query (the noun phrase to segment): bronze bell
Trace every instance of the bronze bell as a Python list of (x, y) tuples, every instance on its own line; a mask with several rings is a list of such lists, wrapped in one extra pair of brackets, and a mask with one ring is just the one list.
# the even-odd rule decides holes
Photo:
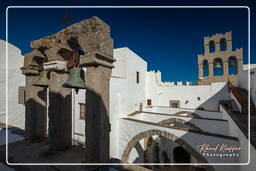
[(83, 79), (82, 79), (80, 75), (81, 75), (81, 71), (82, 71), (79, 67), (75, 67), (71, 69), (70, 68), (69, 76), (67, 82), (66, 81), (63, 85), (63, 87), (68, 88), (75, 88), (76, 92), (78, 92), (78, 89), (85, 89), (86, 87), (85, 88), (85, 83)]
[(229, 64), (230, 67), (231, 65), (231, 67), (236, 65), (236, 62), (233, 60), (231, 60)]
[(49, 80), (47, 76), (47, 71), (41, 71), (39, 77), (33, 84), (33, 86), (44, 87), (46, 87), (47, 88), (49, 84)]
[(218, 68), (216, 69), (221, 68), (222, 68), (222, 67), (219, 62), (216, 62), (215, 68)]

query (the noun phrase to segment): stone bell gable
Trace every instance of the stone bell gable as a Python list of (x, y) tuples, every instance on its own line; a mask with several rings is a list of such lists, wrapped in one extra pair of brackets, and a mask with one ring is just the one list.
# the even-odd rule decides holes
[[(45, 137), (47, 130), (47, 110), (49, 119), (48, 140), (50, 150), (62, 150), (71, 147), (72, 143), (72, 89), (63, 87), (63, 85), (69, 77), (69, 68), (72, 68), (75, 60), (77, 60), (78, 66), (86, 68), (86, 74), (82, 75), (85, 81), (86, 91), (86, 113), (89, 113), (86, 121), (86, 162), (108, 162), (110, 158), (109, 149), (109, 134), (110, 130), (109, 111), (109, 82), (114, 60), (113, 57), (113, 40), (110, 35), (110, 27), (97, 17), (93, 17), (74, 24), (58, 32), (40, 39), (32, 41), (30, 45), (33, 50), (25, 55), (24, 61), (24, 65), (21, 69), (26, 78), (26, 88), (27, 95), (25, 101), (25, 124), (26, 138), (30, 141), (39, 140)], [(48, 72), (49, 83), (48, 87), (36, 87), (34, 83), (41, 75), (41, 71)], [(74, 58), (75, 54), (77, 55), (77, 50), (79, 58)], [(47, 106), (47, 97), (50, 103)], [(49, 89), (47, 94), (47, 88)]]
[[(226, 82), (229, 80), (232, 84), (237, 85), (238, 74), (242, 71), (243, 63), (243, 48), (237, 48), (233, 51), (232, 44), (232, 33), (231, 31), (223, 34), (222, 33), (204, 37), (204, 53), (198, 55), (198, 76), (199, 78), (198, 83), (201, 85), (205, 85), (217, 82)], [(236, 65), (234, 70), (236, 70), (236, 72), (230, 73), (231, 69), (230, 65), (232, 59)], [(220, 74), (216, 74), (215, 71), (216, 66), (217, 62), (221, 67), (220, 72), (223, 72)]]

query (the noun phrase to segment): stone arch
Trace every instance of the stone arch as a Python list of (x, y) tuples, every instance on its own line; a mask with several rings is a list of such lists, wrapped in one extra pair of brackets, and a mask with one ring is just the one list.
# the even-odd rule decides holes
[[(121, 157), (121, 161), (127, 164), (129, 157), (131, 151), (141, 139), (148, 138), (155, 135), (161, 136), (165, 138), (178, 144), (197, 159), (199, 163), (208, 163), (206, 159), (198, 152), (185, 141), (175, 135), (165, 131), (157, 130), (147, 130), (149, 131), (145, 131), (138, 134), (131, 139), (126, 146)], [(209, 170), (214, 170), (213, 168), (209, 166)]]
[(227, 48), (227, 42), (225, 38), (221, 38), (220, 41), (220, 51), (225, 51)]
[(215, 58), (213, 61), (213, 75), (216, 76), (222, 76), (223, 74), (223, 62), (222, 58)]
[(202, 131), (203, 130), (194, 124), (188, 121), (182, 119), (176, 118), (168, 118), (170, 119), (163, 120), (159, 122), (157, 122), (161, 125), (170, 125), (172, 123), (176, 123), (174, 122), (179, 123), (185, 125), (193, 129), (198, 131)]
[(236, 64), (238, 64), (236, 56), (230, 56), (228, 59), (228, 74), (230, 75), (234, 75), (238, 73), (238, 65)]
[(209, 74), (209, 63), (207, 59), (204, 59), (202, 63), (203, 63), (203, 76), (208, 76)]
[(209, 41), (209, 52), (211, 53), (215, 52), (215, 44), (214, 40), (210, 40), (212, 41)]

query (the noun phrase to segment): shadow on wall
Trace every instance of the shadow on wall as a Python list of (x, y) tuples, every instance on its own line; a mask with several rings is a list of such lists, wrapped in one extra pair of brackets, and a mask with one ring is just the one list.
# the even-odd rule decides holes
[(224, 100), (230, 100), (230, 97), (228, 91), (228, 86), (226, 83), (225, 86), (224, 86), (217, 92), (198, 106), (197, 107), (196, 109), (200, 109), (200, 108), (205, 110), (209, 110), (218, 111), (218, 109), (219, 101)]
[[(25, 126), (26, 138), (30, 141), (35, 141), (44, 137), (45, 137), (46, 133), (47, 124), (47, 120), (46, 107), (40, 103), (35, 100), (31, 98), (30, 98), (26, 101), (25, 106)], [(46, 91), (44, 90), (42, 90), (37, 93), (37, 95), (41, 101), (47, 102), (46, 101)]]
[[(104, 89), (101, 89), (102, 92), (96, 92), (90, 88), (88, 87), (86, 90), (86, 117), (85, 121), (86, 147), (86, 157), (87, 161), (85, 162), (97, 163), (110, 162), (110, 143), (109, 145), (110, 140), (110, 136), (109, 134), (110, 130), (109, 111), (108, 112), (109, 107), (106, 106), (108, 100), (105, 93), (103, 96), (103, 92), (107, 93)], [(105, 85), (100, 85), (98, 84), (94, 86), (103, 86)], [(98, 78), (97, 81), (101, 81)]]

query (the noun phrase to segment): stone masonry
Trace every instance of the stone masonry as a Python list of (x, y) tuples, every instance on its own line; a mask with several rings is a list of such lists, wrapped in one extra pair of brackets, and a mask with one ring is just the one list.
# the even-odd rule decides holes
[[(24, 64), (22, 70), (26, 77), (26, 90), (27, 94), (26, 103), (26, 126), (25, 130), (27, 135), (27, 139), (38, 139), (46, 135), (46, 105), (46, 88), (39, 88), (31, 85), (38, 78), (39, 72), (39, 68), (43, 68), (44, 62), (60, 61), (68, 63), (72, 58), (75, 48), (73, 47), (80, 47), (79, 50), (81, 50), (79, 67), (86, 67), (86, 74), (84, 74), (84, 78), (86, 86), (86, 128), (85, 132), (86, 138), (86, 149), (85, 154), (86, 158), (86, 162), (109, 162), (110, 159), (109, 144), (110, 123), (109, 118), (109, 82), (114, 60), (113, 57), (113, 41), (110, 35), (110, 27), (97, 17), (93, 17), (69, 26), (57, 33), (31, 42), (31, 47), (33, 51), (25, 55)], [(49, 101), (48, 116), (49, 120), (48, 139), (50, 150), (62, 150), (72, 146), (72, 118), (71, 89), (61, 87), (68, 77), (68, 68), (61, 69), (51, 69), (47, 68), (48, 76), (50, 80), (49, 87)], [(42, 90), (44, 93), (42, 97)]]
[[(237, 48), (236, 50), (232, 50), (232, 32), (227, 32), (224, 34), (217, 34), (210, 36), (204, 37), (204, 54), (199, 54), (198, 57), (198, 75), (199, 77), (198, 84), (203, 85), (205, 85), (216, 82), (226, 82), (229, 80), (232, 84), (237, 85), (237, 81), (239, 72), (243, 69), (243, 48)], [(219, 76), (214, 76), (213, 72), (214, 66), (214, 59), (216, 59), (217, 58), (221, 58), (223, 62), (223, 75)], [(228, 65), (229, 57), (233, 56), (236, 57), (237, 63), (237, 74), (233, 75), (229, 75), (228, 73), (228, 69), (229, 63)], [(203, 76), (203, 63), (204, 59), (208, 61), (209, 72), (209, 76)], [(226, 43), (226, 49), (222, 51), (221, 52), (220, 45), (220, 40), (224, 40)], [(210, 42), (214, 42), (215, 47), (215, 51), (213, 52), (208, 51), (210, 50), (209, 46)]]

